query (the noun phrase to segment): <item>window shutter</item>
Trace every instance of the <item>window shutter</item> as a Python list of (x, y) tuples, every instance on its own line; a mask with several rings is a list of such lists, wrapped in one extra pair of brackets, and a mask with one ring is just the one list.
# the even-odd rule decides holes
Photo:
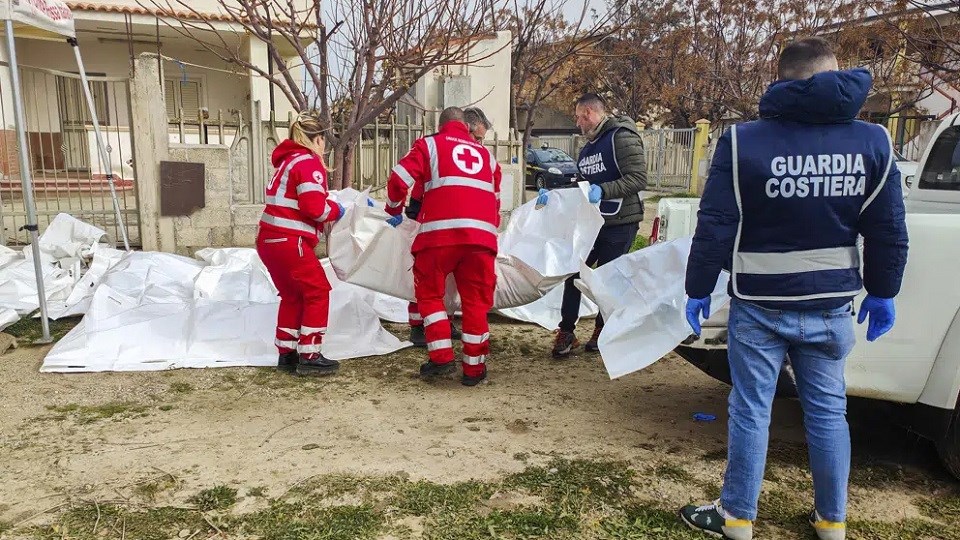
[(181, 81), (180, 86), (181, 102), (185, 119), (192, 121), (198, 121), (198, 111), (200, 107), (200, 85), (198, 81)]
[(178, 116), (178, 110), (176, 92), (177, 85), (174, 81), (166, 80), (164, 88), (166, 112), (169, 121), (174, 121)]

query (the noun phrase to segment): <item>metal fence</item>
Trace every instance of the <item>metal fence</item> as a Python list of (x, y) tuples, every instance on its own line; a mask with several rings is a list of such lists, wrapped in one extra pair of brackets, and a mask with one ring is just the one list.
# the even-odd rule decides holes
[[(231, 147), (235, 169), (234, 175), (243, 178), (234, 178), (234, 200), (239, 203), (262, 204), (264, 195), (264, 181), (272, 176), (270, 155), (277, 144), (288, 136), (288, 127), (294, 118), (292, 112), (284, 119), (279, 119), (272, 111), (268, 120), (260, 122), (258, 130), (255, 120), (247, 119), (237, 110), (221, 111), (211, 114), (202, 109), (194, 114), (180, 110), (178, 117), (169, 122), (170, 141), (174, 143), (191, 144), (223, 144)], [(353, 155), (351, 185), (357, 189), (376, 191), (385, 188), (391, 169), (411, 148), (415, 140), (435, 131), (424, 112), (419, 118), (405, 117), (402, 122), (392, 116), (384, 122), (378, 120), (364, 128)], [(499, 162), (520, 162), (522, 143), (516, 135), (503, 139), (494, 134), (485, 143)], [(260, 105), (258, 101), (254, 105), (254, 114), (260, 116)]]
[[(26, 150), (33, 177), (33, 192), (41, 231), (60, 213), (66, 213), (104, 229), (114, 243), (122, 242), (109, 188), (108, 175), (113, 176), (121, 209), (121, 216), (126, 225), (131, 245), (140, 245), (140, 224), (133, 156), (133, 142), (128, 78), (89, 76), (95, 107), (111, 162), (109, 170), (105, 170), (99, 158), (93, 127), (83, 92), (79, 75), (41, 68), (21, 67), (21, 76), (28, 141)], [(10, 93), (0, 92), (0, 121), (3, 125), (0, 156), (0, 221), (2, 225), (1, 244), (23, 245), (29, 242), (29, 234), (19, 229), (27, 223), (18, 155), (22, 150), (18, 145), (15, 132)]]
[[(693, 167), (694, 141), (696, 129), (656, 129), (644, 130), (640, 132), (644, 145), (648, 178), (648, 190), (690, 190)], [(586, 141), (582, 135), (550, 135), (530, 138), (532, 146), (537, 148), (543, 145), (560, 149), (576, 158)]]

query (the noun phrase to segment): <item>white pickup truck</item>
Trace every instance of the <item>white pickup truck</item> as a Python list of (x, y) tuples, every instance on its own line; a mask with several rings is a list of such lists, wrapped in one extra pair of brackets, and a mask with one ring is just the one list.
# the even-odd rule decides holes
[[(901, 293), (897, 299), (897, 324), (890, 333), (873, 344), (865, 340), (865, 325), (857, 325), (858, 343), (846, 362), (847, 395), (906, 405), (908, 414), (905, 419), (910, 429), (935, 443), (945, 467), (956, 477), (960, 478), (960, 288), (960, 114), (955, 114), (942, 122), (925, 152), (905, 200), (910, 249)], [(727, 309), (722, 309), (706, 322), (699, 340), (694, 335), (677, 348), (678, 354), (709, 375), (724, 382), (730, 382), (727, 354)], [(660, 201), (652, 241), (664, 241), (694, 234), (699, 199), (666, 198)], [(796, 395), (791, 372), (788, 364), (782, 372), (778, 391), (780, 395)], [(855, 300), (858, 307), (862, 297)]]

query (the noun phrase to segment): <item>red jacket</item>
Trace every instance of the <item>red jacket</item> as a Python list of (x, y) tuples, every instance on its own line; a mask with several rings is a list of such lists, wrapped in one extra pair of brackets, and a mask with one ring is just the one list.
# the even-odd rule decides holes
[(493, 155), (486, 147), (472, 140), (466, 124), (453, 120), (442, 126), (437, 134), (418, 139), (408, 154), (394, 167), (387, 185), (388, 202), (386, 210), (391, 215), (398, 215), (402, 212), (410, 188), (417, 194), (422, 193), (422, 205), (418, 216), (421, 228), (411, 250), (415, 253), (426, 248), (459, 245), (478, 245), (496, 251), (499, 220), (501, 170)]
[(327, 175), (320, 159), (308, 149), (288, 139), (276, 147), (272, 155), (272, 163), (277, 170), (266, 188), (266, 207), (260, 221), (260, 230), (283, 235), (303, 237), (312, 247), (318, 243), (317, 226), (338, 219), (340, 213), (338, 205), (327, 197)]

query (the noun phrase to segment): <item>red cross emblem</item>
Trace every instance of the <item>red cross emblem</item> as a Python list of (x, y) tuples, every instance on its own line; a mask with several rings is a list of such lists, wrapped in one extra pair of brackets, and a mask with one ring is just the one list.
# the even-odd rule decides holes
[(483, 161), (482, 157), (477, 149), (472, 146), (464, 144), (459, 144), (454, 148), (453, 153), (454, 161), (458, 168), (468, 174), (476, 174), (481, 170)]

